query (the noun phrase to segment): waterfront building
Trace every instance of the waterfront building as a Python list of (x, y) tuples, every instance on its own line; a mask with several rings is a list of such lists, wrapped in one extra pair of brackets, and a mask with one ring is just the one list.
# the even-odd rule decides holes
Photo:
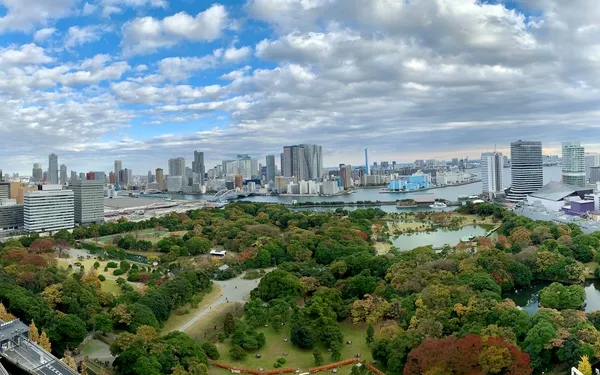
[(98, 224), (102, 224), (104, 221), (104, 182), (100, 180), (80, 180), (76, 181), (72, 181), (68, 188), (74, 192), (74, 215), (75, 223), (79, 225)]
[(333, 195), (335, 195), (339, 193), (339, 189), (337, 181), (324, 181), (321, 185), (321, 194), (328, 196)]
[(57, 231), (63, 229), (72, 229), (74, 226), (74, 192), (71, 190), (63, 190), (61, 185), (54, 184), (52, 185), (39, 185), (37, 190), (25, 192), (24, 199), (24, 229), (28, 232), (46, 232)]
[(600, 154), (598, 153), (585, 153), (585, 163), (586, 181), (588, 181), (592, 184), (591, 177), (591, 168), (594, 167), (600, 167)]
[(116, 184), (120, 184), (120, 182), (121, 182), (119, 178), (120, 176), (120, 172), (123, 168), (122, 167), (122, 161), (120, 160), (115, 160), (114, 163), (114, 172), (116, 179)]
[(365, 182), (366, 185), (372, 185), (370, 186), (376, 185), (380, 185), (384, 183), (383, 180), (383, 176), (378, 174), (376, 175), (369, 175), (363, 176), (363, 178)]
[(53, 154), (48, 155), (50, 156), (49, 157), (48, 179), (48, 180), (50, 184), (59, 184), (59, 172), (58, 159), (57, 155)]
[(287, 192), (287, 188), (289, 184), (294, 182), (294, 178), (292, 177), (276, 176), (274, 182), (273, 191), (277, 193), (283, 193)]
[(185, 159), (182, 157), (176, 157), (178, 158), (173, 158), (169, 159), (168, 163), (169, 169), (169, 177), (173, 176), (184, 176), (185, 170)]
[(410, 176), (401, 176), (397, 179), (390, 181), (387, 187), (387, 190), (392, 191), (410, 191), (427, 188), (431, 187), (431, 175), (418, 172)]
[(234, 177), (234, 187), (238, 189), (241, 189), (243, 186), (243, 179), (244, 179), (242, 175), (240, 174), (236, 174)]
[(63, 164), (60, 167), (60, 184), (64, 185), (65, 184), (68, 182), (67, 179), (67, 166)]
[(16, 200), (12, 199), (5, 199), (0, 199), (0, 231), (4, 231), (15, 230), (22, 228), (24, 224), (24, 216), (23, 209), (24, 209), (22, 204), (17, 204)]
[(340, 167), (339, 171), (339, 175), (341, 180), (341, 185), (344, 189), (348, 189), (353, 186), (352, 173), (352, 167), (351, 165), (347, 165), (341, 164)]
[(369, 175), (369, 169), (368, 154), (368, 150), (369, 149), (365, 148), (365, 175)]
[(514, 202), (522, 201), (526, 199), (527, 195), (531, 194), (539, 190), (543, 185), (542, 148), (542, 143), (538, 141), (522, 141), (511, 142), (511, 178), (512, 184), (507, 193), (507, 199)]
[(570, 215), (579, 215), (586, 212), (594, 210), (594, 200), (589, 200), (584, 197), (593, 193), (593, 189), (584, 188), (570, 185), (555, 181), (551, 181), (540, 189), (527, 196), (527, 203), (530, 205), (543, 207), (550, 211), (561, 211)]
[(299, 144), (301, 145), (285, 146), (282, 161), (282, 174), (286, 177), (296, 177), (297, 180), (318, 180), (323, 174), (323, 166), (322, 147), (314, 144)]
[(490, 199), (494, 198), (496, 195), (504, 192), (503, 181), (503, 175), (502, 177), (504, 159), (502, 153), (498, 152), (487, 152), (481, 154), (481, 163), (482, 193)]
[(197, 175), (197, 181), (200, 185), (204, 185), (205, 174), (206, 170), (205, 172), (204, 152), (194, 151), (194, 160), (192, 163), (192, 172)]
[(168, 176), (167, 179), (167, 188), (168, 192), (172, 193), (176, 193), (181, 192), (184, 190), (184, 177), (182, 176)]
[(164, 172), (162, 168), (158, 168), (155, 170), (156, 180), (156, 181), (158, 185), (158, 190), (160, 191), (164, 191), (166, 188), (164, 178)]
[(584, 148), (580, 142), (563, 142), (562, 147), (562, 181), (564, 184), (581, 187), (585, 187), (586, 183), (585, 156)]
[(273, 155), (267, 155), (266, 158), (266, 169), (267, 167), (266, 175), (266, 179), (268, 183), (273, 183), (275, 179), (276, 173), (275, 156)]

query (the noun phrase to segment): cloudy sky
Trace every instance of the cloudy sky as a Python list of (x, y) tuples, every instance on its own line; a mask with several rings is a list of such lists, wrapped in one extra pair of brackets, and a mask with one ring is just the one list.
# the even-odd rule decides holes
[(543, 140), (546, 153), (557, 153), (562, 140), (582, 140), (589, 151), (600, 151), (600, 8), (595, 0), (520, 0), (512, 1), (442, 0), (225, 0), (213, 3), (203, 0), (0, 0), (0, 170), (30, 174), (32, 162), (48, 163), (48, 153), (57, 152), (60, 163), (78, 171), (111, 170), (115, 158), (138, 174), (167, 165), (167, 158), (181, 156), (190, 160), (194, 149), (205, 151), (208, 166), (241, 152), (262, 158), (269, 153), (279, 154), (284, 144), (313, 143), (323, 144), (326, 165), (362, 162), (363, 148), (370, 148), (370, 160), (409, 161), (419, 158), (475, 157), (495, 146), (504, 151), (513, 139)]

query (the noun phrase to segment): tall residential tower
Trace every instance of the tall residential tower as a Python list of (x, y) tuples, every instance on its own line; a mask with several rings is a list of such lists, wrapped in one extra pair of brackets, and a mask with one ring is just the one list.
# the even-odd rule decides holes
[(524, 200), (530, 194), (542, 188), (543, 184), (542, 149), (542, 143), (538, 141), (522, 141), (511, 142), (511, 177), (512, 183), (507, 195), (507, 199), (516, 202)]
[(562, 182), (565, 184), (581, 187), (585, 187), (586, 183), (585, 153), (583, 147), (580, 142), (563, 142), (562, 147)]
[(491, 199), (498, 193), (503, 193), (503, 180), (502, 176), (503, 168), (503, 157), (502, 153), (496, 152), (489, 152), (487, 153), (482, 153), (481, 156), (482, 180), (482, 190), (484, 195)]
[(49, 158), (48, 177), (50, 184), (59, 184), (59, 172), (58, 159), (57, 155), (53, 154), (49, 154)]

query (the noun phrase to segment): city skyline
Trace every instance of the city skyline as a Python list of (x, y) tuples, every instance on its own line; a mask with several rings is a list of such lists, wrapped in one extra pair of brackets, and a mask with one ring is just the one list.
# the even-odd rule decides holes
[[(600, 99), (595, 63), (596, 40), (589, 26), (587, 14), (595, 14), (595, 4), (586, 1), (573, 8), (566, 2), (544, 1), (520, 2), (485, 2), (465, 0), (393, 2), (375, 1), (360, 5), (361, 12), (347, 11), (347, 1), (255, 0), (230, 0), (219, 2), (180, 1), (60, 1), (33, 0), (16, 2), (0, 17), (3, 40), (0, 50), (2, 100), (0, 135), (8, 146), (0, 151), (1, 168), (24, 174), (30, 173), (32, 162), (43, 160), (54, 151), (70, 169), (109, 170), (110, 160), (121, 160), (138, 173), (166, 166), (165, 160), (182, 155), (190, 160), (194, 150), (203, 150), (207, 167), (232, 156), (231, 150), (244, 150), (261, 159), (277, 153), (282, 144), (321, 143), (327, 166), (363, 164), (358, 150), (371, 149), (371, 160), (405, 160), (475, 156), (492, 149), (491, 138), (506, 155), (509, 142), (533, 134), (557, 155), (563, 139), (585, 139), (587, 151), (600, 151), (600, 141), (595, 130), (600, 119), (595, 103)], [(168, 27), (180, 17), (187, 21), (181, 31)], [(145, 21), (152, 23), (154, 34), (142, 26)]]

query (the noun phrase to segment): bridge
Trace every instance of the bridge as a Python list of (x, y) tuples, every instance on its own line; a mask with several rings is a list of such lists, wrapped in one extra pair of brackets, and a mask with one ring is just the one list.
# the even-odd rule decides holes
[(219, 190), (213, 197), (212, 200), (217, 202), (221, 202), (236, 199), (241, 195), (243, 195), (236, 191), (237, 190), (221, 189), (223, 190)]
[[(15, 366), (32, 375), (78, 375), (78, 373), (66, 365), (44, 349), (35, 343), (30, 341), (28, 337), (29, 333), (29, 327), (17, 319), (7, 322), (0, 321), (0, 356)], [(0, 369), (0, 374), (4, 373)]]

